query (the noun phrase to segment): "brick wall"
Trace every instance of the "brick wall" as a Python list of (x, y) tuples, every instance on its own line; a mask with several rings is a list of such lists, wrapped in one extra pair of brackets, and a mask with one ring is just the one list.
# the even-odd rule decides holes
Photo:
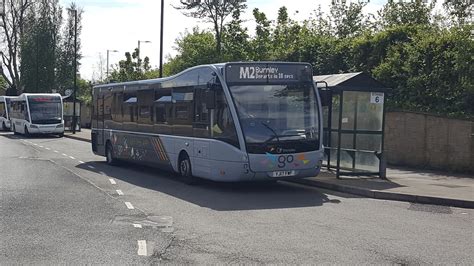
[(385, 155), (389, 164), (408, 166), (422, 168), (430, 168), (454, 171), (470, 172), (474, 173), (474, 122), (466, 120), (449, 119), (426, 114), (406, 112), (389, 112), (386, 114), (385, 133)]

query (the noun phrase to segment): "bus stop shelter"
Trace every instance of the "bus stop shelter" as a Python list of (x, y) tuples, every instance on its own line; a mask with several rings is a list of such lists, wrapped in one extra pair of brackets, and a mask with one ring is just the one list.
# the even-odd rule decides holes
[(385, 94), (388, 89), (368, 74), (361, 72), (352, 73), (325, 75), (313, 77), (318, 87), (323, 107), (323, 118), (324, 136), (323, 143), (325, 147), (325, 166), (330, 170), (335, 170), (337, 179), (341, 176), (370, 176), (375, 175), (385, 179), (384, 141), (385, 107)]
[[(68, 131), (72, 131), (74, 108), (74, 102), (73, 97), (69, 96), (63, 98), (63, 117), (65, 125), (65, 130)], [(81, 101), (77, 100), (76, 101), (76, 113), (75, 111), (76, 117), (76, 127), (75, 131), (80, 131), (81, 129)]]

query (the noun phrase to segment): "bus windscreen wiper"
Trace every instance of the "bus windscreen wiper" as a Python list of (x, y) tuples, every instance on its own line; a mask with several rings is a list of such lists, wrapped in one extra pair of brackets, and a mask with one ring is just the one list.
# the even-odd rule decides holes
[(262, 120), (261, 124), (270, 130), (275, 135), (263, 142), (265, 143), (262, 144), (265, 144), (270, 141), (276, 138), (278, 143), (280, 142), (279, 137), (279, 136), (274, 129), (264, 122)]

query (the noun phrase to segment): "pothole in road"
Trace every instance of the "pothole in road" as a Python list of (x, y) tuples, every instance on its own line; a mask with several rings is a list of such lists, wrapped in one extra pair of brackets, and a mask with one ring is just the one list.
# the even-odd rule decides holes
[(170, 216), (146, 216), (148, 217), (142, 216), (116, 216), (112, 222), (113, 224), (122, 225), (128, 225), (139, 224), (144, 228), (148, 228), (159, 229), (163, 232), (170, 233), (174, 231), (173, 224), (173, 218)]

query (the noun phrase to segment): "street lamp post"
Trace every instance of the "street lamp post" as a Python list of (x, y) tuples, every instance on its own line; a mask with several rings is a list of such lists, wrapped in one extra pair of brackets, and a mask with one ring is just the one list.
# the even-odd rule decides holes
[(74, 67), (74, 78), (73, 99), (73, 109), (72, 128), (72, 134), (76, 134), (76, 100), (77, 80), (77, 10), (75, 9), (68, 8), (69, 11), (74, 13), (74, 59), (73, 63)]
[(151, 41), (144, 41), (138, 40), (138, 49), (137, 54), (138, 66), (138, 70), (141, 70), (140, 57), (140, 43), (151, 43)]
[(108, 83), (109, 80), (109, 53), (112, 52), (120, 52), (117, 50), (107, 50), (107, 59), (106, 64), (107, 62), (106, 73), (106, 79)]
[(162, 78), (163, 76), (163, 37), (164, 19), (164, 0), (161, 0), (161, 17), (160, 36), (160, 54), (159, 73), (159, 77)]

